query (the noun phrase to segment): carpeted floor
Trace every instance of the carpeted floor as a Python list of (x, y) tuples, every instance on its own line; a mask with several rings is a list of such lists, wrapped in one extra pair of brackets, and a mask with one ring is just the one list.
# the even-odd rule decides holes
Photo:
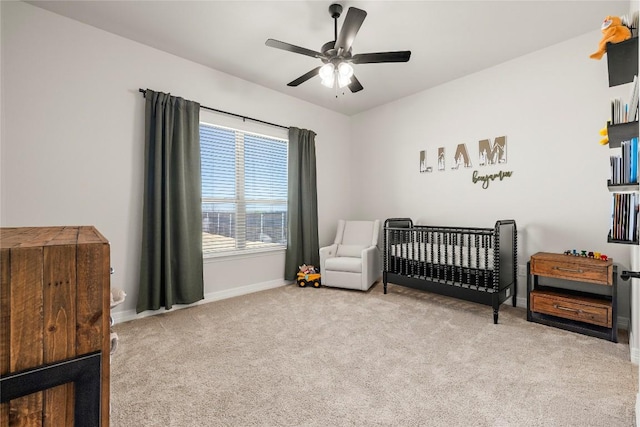
[(638, 379), (638, 368), (631, 363), (625, 334), (619, 344), (527, 322), (525, 309), (502, 305), (498, 326), (493, 324), (490, 307), (391, 285), (387, 295), (383, 294), (380, 282), (367, 292), (325, 288), (301, 288), (291, 285), (115, 325), (121, 341), (111, 361), (111, 426), (130, 426), (633, 426)]

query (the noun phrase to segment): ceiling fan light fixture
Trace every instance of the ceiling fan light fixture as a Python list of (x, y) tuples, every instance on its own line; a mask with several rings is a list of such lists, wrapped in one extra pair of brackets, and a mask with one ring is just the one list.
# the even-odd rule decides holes
[(334, 86), (335, 79), (333, 74), (330, 75), (330, 76), (321, 80), (321, 84), (326, 87), (331, 88)]
[(338, 77), (338, 84), (339, 88), (343, 88), (351, 84), (352, 81), (350, 77), (346, 77), (342, 75), (339, 74)]
[(351, 78), (354, 73), (352, 66), (345, 62), (341, 62), (336, 66), (332, 63), (328, 63), (322, 66), (318, 72), (318, 73), (321, 78), (321, 82), (324, 87), (333, 88), (337, 80), (339, 89), (348, 86), (352, 82)]
[(345, 62), (341, 62), (338, 66), (336, 72), (338, 79), (338, 85), (341, 89), (351, 84), (352, 81), (351, 78), (354, 74), (353, 67), (349, 64)]
[(353, 68), (349, 63), (345, 62), (341, 62), (338, 66), (338, 70), (339, 76), (348, 79), (352, 76), (353, 76), (354, 72)]
[(335, 67), (332, 63), (327, 63), (320, 68), (318, 73), (320, 77), (322, 80), (329, 79), (333, 79), (333, 78)]

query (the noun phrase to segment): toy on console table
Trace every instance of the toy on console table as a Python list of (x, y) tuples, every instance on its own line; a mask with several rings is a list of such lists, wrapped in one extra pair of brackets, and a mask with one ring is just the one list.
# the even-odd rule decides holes
[(579, 252), (575, 249), (572, 250), (568, 250), (564, 251), (565, 256), (566, 255), (580, 257), (584, 257), (598, 259), (605, 261), (609, 260), (608, 259), (608, 256), (599, 252), (594, 252), (590, 251), (582, 250)]
[(601, 26), (601, 31), (603, 35), (598, 47), (597, 51), (590, 55), (590, 58), (600, 60), (606, 52), (606, 47), (607, 43), (618, 43), (631, 38), (631, 32), (629, 28), (622, 23), (620, 17), (614, 16), (607, 16), (604, 20)]

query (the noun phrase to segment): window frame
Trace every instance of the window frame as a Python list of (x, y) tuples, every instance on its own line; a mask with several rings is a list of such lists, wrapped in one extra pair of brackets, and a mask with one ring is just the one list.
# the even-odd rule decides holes
[[(284, 252), (287, 246), (288, 190), (283, 201), (277, 201), (280, 199), (255, 199), (247, 200), (245, 190), (246, 171), (245, 166), (246, 153), (244, 143), (247, 135), (266, 139), (284, 144), (285, 152), (284, 163), (286, 179), (288, 181), (288, 140), (285, 138), (200, 120), (199, 125), (200, 129), (204, 127), (216, 128), (234, 133), (235, 146), (235, 196), (233, 200), (222, 197), (204, 197), (204, 187), (201, 199), (201, 210), (203, 214), (203, 237), (205, 232), (204, 221), (204, 204), (227, 203), (233, 203), (235, 207), (234, 215), (235, 229), (233, 238), (235, 242), (235, 249), (205, 250), (204, 241), (202, 247), (203, 259), (217, 259), (227, 257), (239, 258), (259, 254), (265, 255), (269, 253)], [(276, 206), (282, 203), (284, 216), (283, 221), (284, 243), (266, 243), (262, 246), (246, 248), (247, 224), (247, 206), (255, 203), (271, 204)], [(202, 188), (205, 184), (204, 175), (202, 172)], [(241, 238), (241, 244), (242, 248), (238, 247), (238, 238)], [(202, 154), (202, 134), (200, 138)], [(284, 182), (288, 187), (288, 182)], [(242, 173), (238, 173), (241, 169)]]

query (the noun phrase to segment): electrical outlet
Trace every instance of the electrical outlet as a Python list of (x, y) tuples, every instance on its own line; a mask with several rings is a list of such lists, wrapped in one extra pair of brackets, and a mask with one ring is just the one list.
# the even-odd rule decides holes
[(527, 272), (526, 270), (526, 266), (524, 265), (519, 265), (518, 268), (518, 275), (521, 276), (526, 276)]

